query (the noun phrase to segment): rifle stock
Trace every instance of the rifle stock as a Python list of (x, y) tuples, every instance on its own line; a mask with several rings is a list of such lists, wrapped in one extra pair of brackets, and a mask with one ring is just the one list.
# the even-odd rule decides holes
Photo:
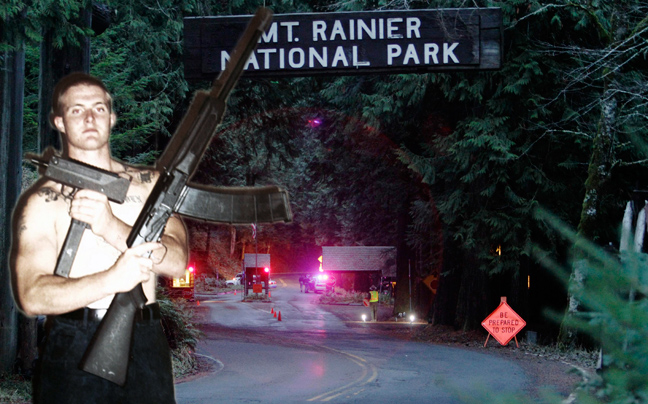
[(132, 342), (134, 318), (138, 309), (144, 307), (146, 300), (141, 283), (135, 288), (127, 293), (121, 293), (116, 295), (98, 327), (90, 343), (93, 349), (87, 349), (81, 362), (80, 367), (85, 371), (103, 378), (120, 385), (125, 385)]
[[(178, 212), (182, 203), (185, 188), (223, 117), (228, 96), (242, 73), (243, 69), (262, 34), (270, 24), (273, 12), (261, 6), (249, 23), (244, 33), (238, 42), (226, 68), (214, 83), (210, 92), (198, 92), (194, 98), (186, 115), (156, 165), (161, 175), (148, 198), (127, 239), (127, 245), (131, 247), (150, 241), (156, 241), (161, 238), (167, 221), (173, 212)], [(125, 384), (135, 313), (147, 303), (141, 284), (129, 292), (117, 294), (88, 347), (80, 365), (81, 369), (121, 385)], [(120, 354), (115, 353), (120, 348)]]

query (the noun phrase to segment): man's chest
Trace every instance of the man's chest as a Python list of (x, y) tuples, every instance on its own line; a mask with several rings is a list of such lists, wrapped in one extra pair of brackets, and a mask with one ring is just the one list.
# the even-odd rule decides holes
[(112, 202), (110, 203), (114, 216), (121, 220), (130, 226), (134, 224), (141, 211), (148, 196), (148, 190), (143, 188), (142, 186), (131, 186), (127, 195), (123, 203), (120, 204)]

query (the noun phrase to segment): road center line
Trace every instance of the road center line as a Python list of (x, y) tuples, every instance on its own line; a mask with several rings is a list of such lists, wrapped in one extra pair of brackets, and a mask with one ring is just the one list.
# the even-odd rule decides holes
[(345, 356), (349, 358), (349, 360), (356, 364), (362, 369), (362, 373), (360, 377), (354, 381), (348, 384), (324, 393), (307, 400), (308, 401), (324, 401), (326, 402), (338, 397), (350, 391), (355, 387), (360, 387), (372, 382), (377, 378), (378, 373), (375, 367), (367, 362), (364, 358), (342, 351), (332, 348), (324, 346), (321, 347)]

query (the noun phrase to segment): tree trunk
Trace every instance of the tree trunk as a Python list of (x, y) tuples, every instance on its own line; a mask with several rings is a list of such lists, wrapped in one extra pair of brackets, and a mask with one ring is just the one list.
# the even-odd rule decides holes
[(461, 278), (457, 301), (457, 305), (454, 323), (455, 329), (467, 330), (478, 329), (484, 317), (484, 309), (487, 305), (487, 274), (482, 271), (474, 258), (469, 256), (463, 261)]
[[(83, 72), (88, 73), (90, 69), (90, 40), (87, 36), (79, 38), (80, 46), (65, 45), (61, 50), (53, 46), (54, 27), (44, 32), (40, 50), (39, 83), (39, 111), (38, 115), (39, 125), (39, 152), (43, 151), (50, 146), (60, 149), (61, 145), (58, 132), (49, 125), (49, 116), (51, 108), (51, 99), (54, 87), (59, 80), (68, 74), (74, 72)], [(92, 6), (90, 5), (81, 11), (81, 15), (77, 24), (86, 27), (90, 27), (92, 22)]]
[(230, 226), (230, 257), (234, 257), (235, 250), (236, 244), (236, 229), (234, 225)]
[(0, 88), (2, 91), (0, 99), (0, 170), (3, 174), (0, 179), (0, 237), (0, 373), (11, 371), (15, 362), (16, 356), (18, 332), (17, 327), (17, 308), (12, 296), (11, 283), (11, 276), (8, 256), (11, 246), (11, 218), (14, 206), (21, 191), (22, 177), (22, 152), (24, 89), (24, 75), (25, 61), (24, 40), (14, 32), (10, 32), (6, 23), (0, 26), (0, 38), (5, 42), (14, 46), (14, 50), (5, 52), (1, 58)]
[(19, 334), (18, 359), (18, 366), (22, 374), (30, 374), (33, 370), (33, 366), (38, 354), (37, 343), (37, 318), (30, 318), (23, 315), (19, 315)]
[(455, 243), (451, 237), (444, 237), (443, 246), (443, 258), (440, 278), (436, 296), (431, 315), (432, 319), (432, 324), (449, 325), (453, 325), (457, 306), (458, 289), (460, 284), (462, 263), (459, 258), (462, 254), (459, 253), (455, 247)]
[(397, 278), (394, 309), (394, 314), (403, 313), (413, 314), (412, 311), (416, 311), (416, 308), (412, 306), (413, 302), (411, 294), (415, 287), (414, 279), (416, 279), (414, 266), (410, 264), (411, 252), (407, 242), (406, 232), (410, 217), (407, 209), (408, 203), (404, 203), (398, 215), (398, 232), (397, 240), (399, 240), (399, 244), (397, 247)]
[[(585, 193), (578, 230), (579, 237), (597, 242), (597, 227), (599, 216), (601, 196), (605, 194), (605, 188), (611, 176), (611, 168), (614, 161), (614, 130), (617, 108), (617, 103), (612, 90), (606, 86), (601, 103), (601, 112), (598, 131), (594, 140), (592, 155), (588, 170), (588, 177), (585, 184)], [(572, 272), (570, 276), (568, 294), (569, 303), (564, 317), (561, 324), (558, 340), (560, 346), (567, 349), (576, 346), (578, 336), (576, 330), (571, 327), (570, 322), (578, 312), (580, 308), (579, 293), (582, 291), (587, 274), (588, 258), (579, 247), (577, 242), (573, 249)]]

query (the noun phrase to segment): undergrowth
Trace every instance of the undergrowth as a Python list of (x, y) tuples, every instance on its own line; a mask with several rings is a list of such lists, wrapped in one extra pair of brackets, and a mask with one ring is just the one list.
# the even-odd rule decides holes
[(195, 306), (191, 303), (183, 299), (173, 299), (168, 296), (163, 288), (158, 288), (157, 293), (157, 299), (160, 305), (163, 320), (162, 321), (166, 337), (172, 352), (172, 359), (173, 363), (174, 377), (178, 378), (191, 373), (196, 370), (197, 364), (194, 353), (196, 346), (202, 335), (201, 331), (195, 326), (196, 322), (195, 317)]

